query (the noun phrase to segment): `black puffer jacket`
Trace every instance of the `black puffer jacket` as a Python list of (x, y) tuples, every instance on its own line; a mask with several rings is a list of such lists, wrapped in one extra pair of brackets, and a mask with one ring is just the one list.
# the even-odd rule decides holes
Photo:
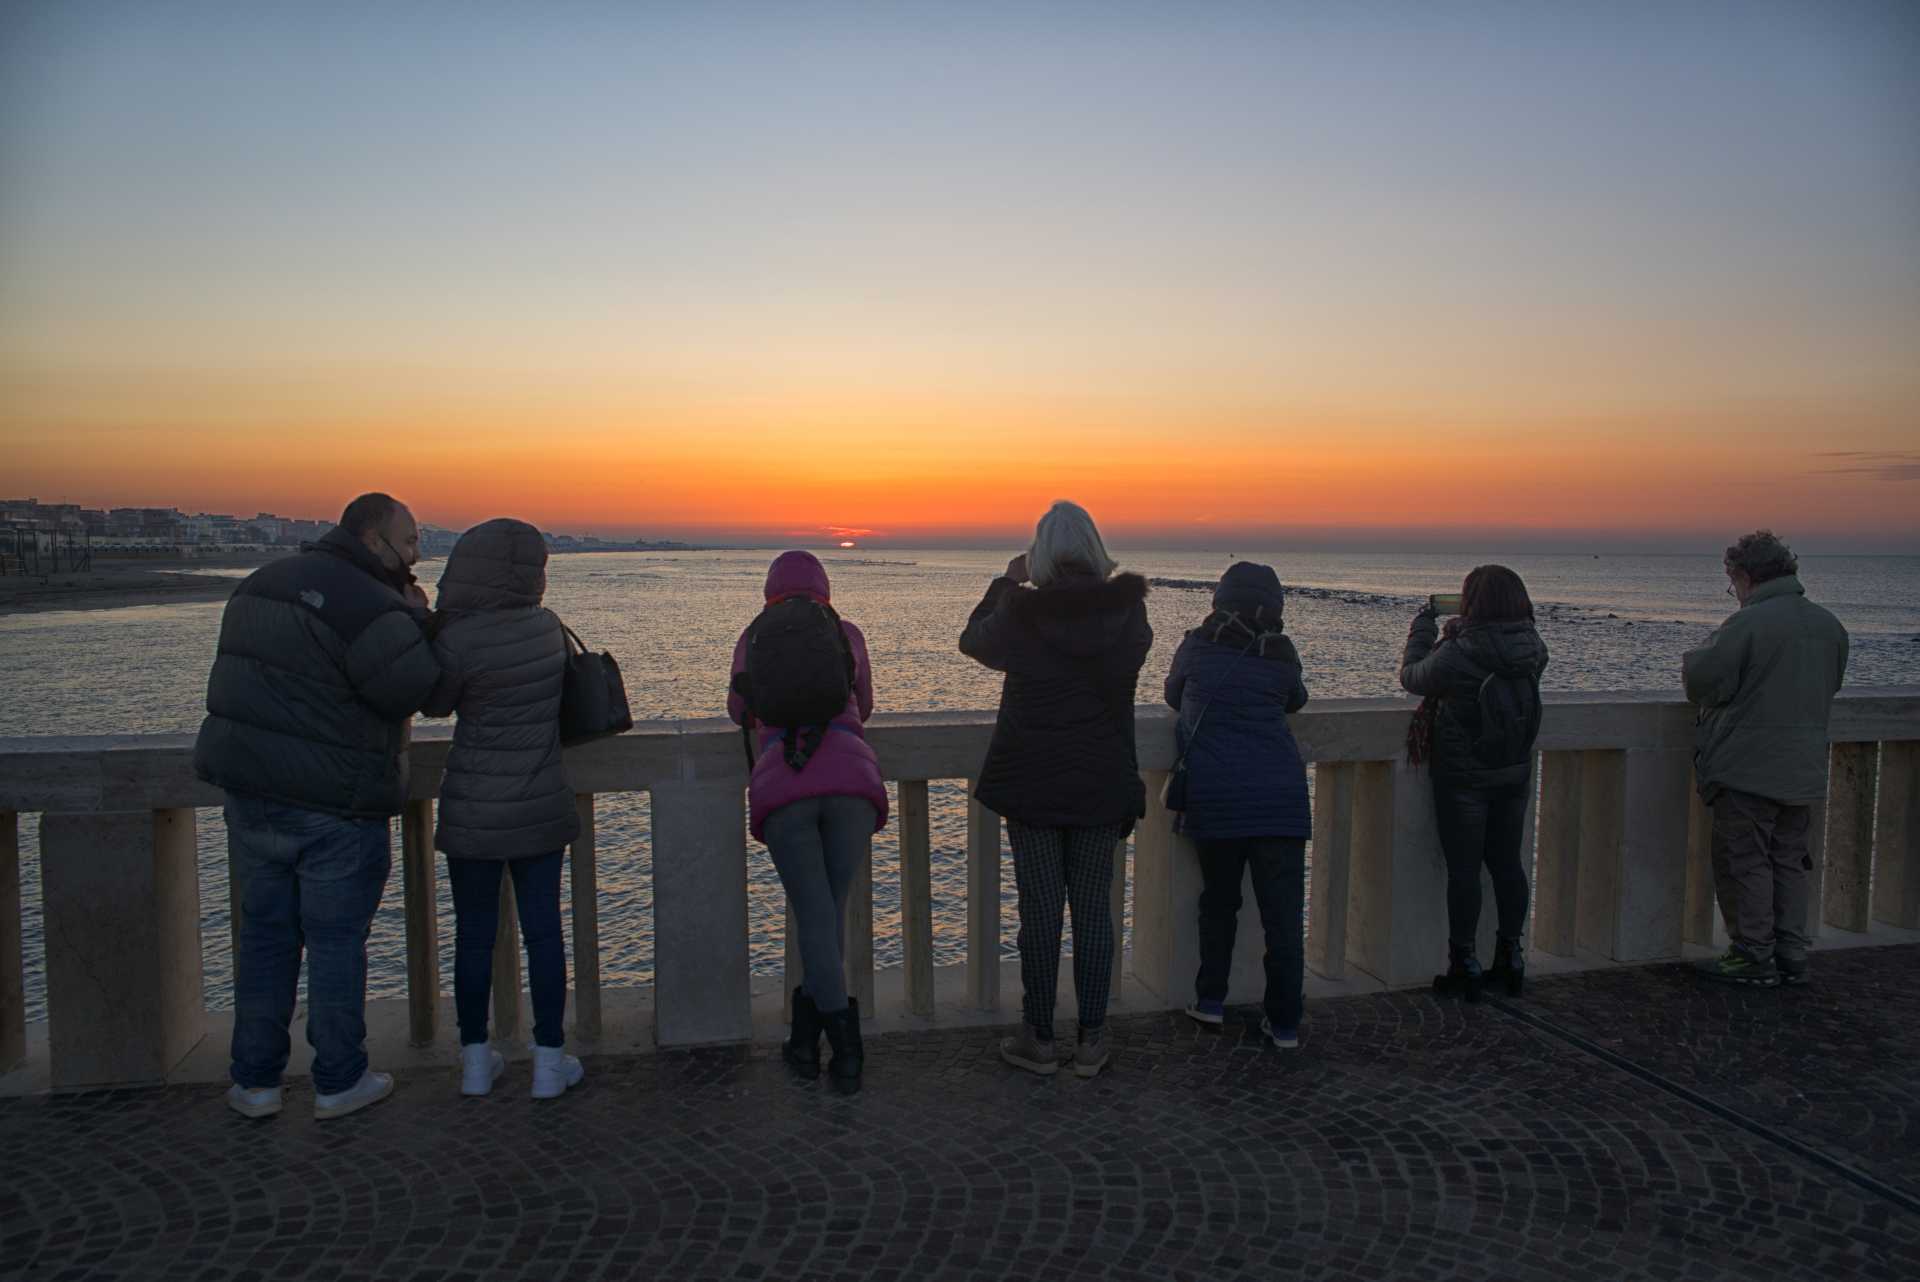
[(1090, 575), (1065, 576), (1037, 589), (1019, 587), (1005, 577), (993, 581), (958, 642), (961, 652), (1006, 675), (994, 734), (973, 795), (980, 803), (1006, 818), (1036, 826), (1087, 827), (1131, 822), (1145, 813), (1145, 792), (1139, 773), (1135, 741), (1134, 702), (1138, 674), (1153, 640), (1145, 609), (1146, 581), (1134, 573), (1103, 580)]
[(451, 553), (439, 584), (440, 627), (433, 647), (444, 674), (425, 707), (429, 715), (459, 714), (440, 792), (435, 847), (459, 858), (507, 859), (548, 854), (569, 844), (579, 834), (575, 798), (562, 761), (559, 712), (567, 648), (559, 618), (542, 606), (547, 552), (539, 531), (524, 522), (497, 518), (467, 530)]
[(399, 590), (408, 580), (387, 570), (358, 539), (337, 528), (299, 554), (264, 566), (242, 581), (225, 609), (193, 766), (198, 777), (230, 791), (353, 818), (387, 817), (401, 811), (407, 792), (406, 723), (423, 704), (441, 674), (421, 625), (426, 613), (407, 604)]
[(1532, 740), (1516, 759), (1495, 761), (1480, 758), (1475, 746), (1481, 730), (1480, 693), (1483, 681), (1491, 674), (1538, 679), (1548, 664), (1548, 649), (1531, 622), (1524, 620), (1465, 625), (1453, 640), (1435, 645), (1439, 627), (1433, 613), (1423, 611), (1413, 621), (1403, 655), (1401, 677), (1403, 688), (1416, 695), (1439, 697), (1432, 735), (1431, 767), (1434, 780), (1460, 788), (1497, 788), (1525, 784), (1531, 770)]

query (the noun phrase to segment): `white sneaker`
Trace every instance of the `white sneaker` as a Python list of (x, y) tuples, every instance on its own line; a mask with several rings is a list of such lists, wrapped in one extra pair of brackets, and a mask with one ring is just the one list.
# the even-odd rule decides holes
[(466, 1096), (484, 1096), (490, 1093), (493, 1085), (505, 1071), (506, 1063), (503, 1055), (485, 1043), (462, 1045), (461, 1052), (462, 1067), (461, 1093)]
[(1278, 1049), (1292, 1049), (1300, 1046), (1298, 1029), (1276, 1029), (1269, 1019), (1263, 1016), (1260, 1027), (1262, 1034)]
[(584, 1067), (577, 1058), (567, 1054), (559, 1047), (544, 1047), (536, 1045), (533, 1049), (532, 1099), (545, 1099), (558, 1097), (584, 1080)]
[(384, 1099), (393, 1092), (394, 1082), (391, 1075), (370, 1070), (364, 1072), (360, 1080), (347, 1090), (331, 1094), (316, 1094), (314, 1101), (314, 1115), (317, 1120), (329, 1120), (349, 1115)]
[(278, 1114), (283, 1108), (283, 1092), (281, 1087), (257, 1088), (246, 1088), (234, 1083), (224, 1097), (228, 1106), (240, 1115), (252, 1119), (266, 1118)]

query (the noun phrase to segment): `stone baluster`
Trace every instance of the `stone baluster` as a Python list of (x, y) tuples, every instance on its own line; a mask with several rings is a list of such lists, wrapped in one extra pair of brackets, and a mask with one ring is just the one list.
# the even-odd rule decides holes
[(655, 969), (655, 1041), (660, 1047), (747, 1042), (752, 1036), (747, 917), (745, 794), (737, 780), (656, 784), (652, 791)]
[(1130, 841), (1123, 839), (1115, 844), (1109, 906), (1113, 947), (1109, 985), (1109, 1005), (1120, 1003), (1124, 994), (1125, 956), (1125, 927), (1127, 868)]
[(57, 1089), (160, 1083), (204, 1035), (198, 873), (193, 809), (175, 809), (44, 814), (40, 831), (52, 1085)]
[(1661, 748), (1631, 748), (1609, 754), (1606, 766), (1589, 772), (1588, 807), (1606, 806), (1593, 828), (1582, 831), (1583, 844), (1589, 831), (1615, 837), (1603, 861), (1582, 860), (1583, 875), (1597, 862), (1607, 864), (1608, 895), (1595, 899), (1590, 912), (1583, 902), (1583, 942), (1615, 961), (1649, 961), (1678, 957), (1681, 953), (1686, 895), (1691, 753)]
[(1711, 810), (1699, 796), (1696, 779), (1690, 778), (1687, 829), (1686, 862), (1687, 866), (1683, 937), (1685, 943), (1708, 947), (1715, 945), (1716, 894), (1711, 851), (1713, 819)]
[(871, 1019), (874, 1009), (874, 963), (873, 930), (872, 857), (870, 840), (865, 853), (858, 861), (849, 891), (844, 923), (843, 954), (849, 995), (858, 1001), (863, 1017)]
[[(1690, 843), (1699, 839), (1690, 807), (1691, 760), (1686, 752), (1661, 748), (1632, 748), (1543, 753), (1536, 877), (1536, 945), (1544, 952), (1565, 956), (1581, 951), (1619, 961), (1645, 961), (1678, 956), (1688, 926)], [(1702, 887), (1696, 875), (1692, 902), (1697, 916)]]
[(906, 1006), (913, 1015), (929, 1017), (935, 1013), (935, 1004), (930, 871), (930, 810), (927, 780), (904, 780), (898, 784), (901, 864), (901, 922), (905, 959)]
[(968, 797), (968, 907), (967, 992), (971, 1004), (982, 1011), (1000, 1009), (1000, 937), (1001, 833), (1000, 816)]
[(1346, 976), (1355, 776), (1356, 764), (1348, 762), (1315, 763), (1311, 880), (1306, 945), (1306, 963), (1315, 973), (1335, 981)]
[(1542, 752), (1534, 889), (1534, 939), (1537, 950), (1570, 958), (1576, 951), (1578, 892), (1580, 879), (1583, 752), (1575, 751)]
[(1874, 836), (1874, 814), (1880, 747), (1879, 743), (1832, 743), (1829, 757), (1828, 802), (1826, 810), (1822, 918), (1829, 927), (1862, 934), (1870, 930)]
[(402, 863), (406, 940), (407, 994), (409, 1013), (409, 1041), (416, 1046), (430, 1045), (436, 1038), (439, 991), (439, 958), (437, 921), (436, 862), (433, 847), (433, 800), (424, 799), (407, 802), (402, 814)]
[(1875, 868), (1878, 885), (1873, 904), (1873, 920), (1907, 929), (1920, 929), (1920, 741), (1906, 740), (1882, 743), (1875, 838)]
[(602, 1030), (602, 997), (599, 947), (595, 807), (593, 793), (576, 794), (576, 809), (580, 830), (570, 849), (571, 899), (573, 935), (574, 1033), (587, 1043), (599, 1040)]
[(23, 1060), (26, 1054), (24, 984), (24, 965), (17, 811), (0, 810), (0, 1073), (5, 1073)]

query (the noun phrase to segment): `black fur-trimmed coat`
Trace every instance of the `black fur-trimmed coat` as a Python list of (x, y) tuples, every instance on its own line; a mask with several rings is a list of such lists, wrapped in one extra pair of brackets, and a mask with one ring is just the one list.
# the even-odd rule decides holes
[(1005, 577), (996, 579), (973, 612), (959, 642), (960, 651), (1005, 675), (995, 731), (973, 793), (978, 802), (1008, 819), (1043, 827), (1088, 827), (1131, 822), (1145, 814), (1145, 794), (1136, 754), (1134, 708), (1137, 678), (1153, 640), (1145, 608), (1146, 580), (1129, 572), (1105, 580), (1089, 575), (1066, 575), (1041, 588), (1020, 587)]

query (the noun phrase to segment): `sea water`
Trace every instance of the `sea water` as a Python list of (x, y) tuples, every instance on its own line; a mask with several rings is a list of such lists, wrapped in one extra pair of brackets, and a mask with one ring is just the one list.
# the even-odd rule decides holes
[[(1301, 652), (1311, 695), (1321, 698), (1392, 695), (1408, 620), (1430, 592), (1457, 591), (1466, 569), (1495, 558), (1519, 571), (1529, 587), (1552, 659), (1542, 683), (1547, 690), (1678, 690), (1680, 658), (1734, 608), (1716, 556), (1455, 554), (1291, 552), (1223, 547), (1212, 551), (1115, 550), (1125, 566), (1155, 581), (1147, 602), (1155, 640), (1141, 676), (1138, 701), (1154, 704), (1182, 633), (1206, 615), (1210, 585), (1233, 558), (1273, 564), (1288, 587), (1287, 625)], [(0, 736), (192, 732), (199, 723), (222, 605), (206, 602), (0, 616)], [(732, 643), (761, 605), (767, 551), (570, 554), (551, 561), (547, 602), (595, 647), (619, 658), (637, 719), (701, 717), (723, 713)], [(956, 640), (973, 606), (1014, 550), (907, 550), (819, 552), (832, 578), (834, 606), (867, 634), (878, 711), (993, 709), (1000, 679), (957, 652)], [(1920, 684), (1920, 557), (1808, 556), (1800, 572), (1811, 596), (1835, 612), (1853, 635), (1849, 685)], [(596, 800), (602, 979), (609, 987), (649, 983), (653, 972), (649, 809), (645, 794), (607, 794)], [(948, 780), (931, 786), (934, 955), (939, 965), (963, 960), (966, 940), (965, 806), (961, 783)], [(231, 1005), (225, 828), (214, 808), (198, 812), (205, 984), (209, 1007)], [(748, 853), (750, 958), (755, 973), (776, 973), (784, 955), (784, 901), (766, 851), (750, 842)], [(21, 821), (28, 1018), (44, 1018), (36, 815)], [(874, 930), (877, 965), (901, 960), (896, 837), (891, 826), (875, 839)], [(404, 923), (396, 877), (376, 921), (369, 947), (371, 996), (404, 994)], [(1012, 875), (1003, 876), (1003, 948), (1011, 953), (1016, 917)], [(452, 916), (441, 878), (442, 975), (451, 975)], [(426, 562), (418, 573), (431, 590), (440, 563)]]

